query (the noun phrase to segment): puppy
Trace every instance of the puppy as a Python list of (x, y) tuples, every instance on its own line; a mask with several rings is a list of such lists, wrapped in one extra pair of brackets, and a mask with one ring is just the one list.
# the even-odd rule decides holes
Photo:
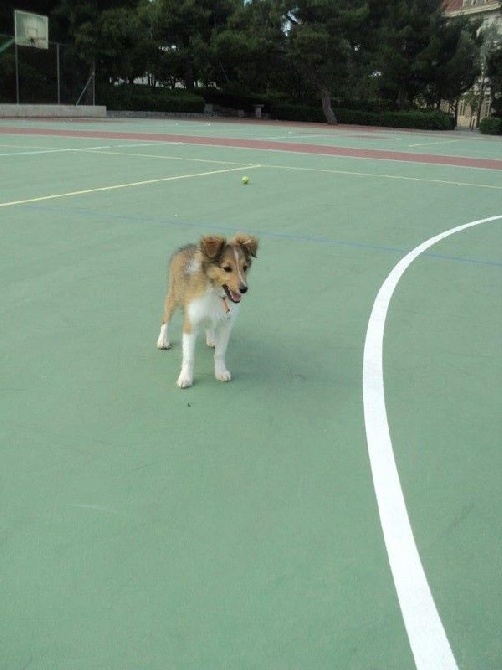
[(176, 383), (180, 389), (190, 387), (193, 383), (194, 356), (196, 339), (201, 325), (206, 327), (206, 345), (215, 348), (214, 359), (215, 378), (221, 381), (229, 381), (232, 377), (225, 364), (225, 355), (233, 324), (237, 316), (242, 297), (248, 290), (247, 278), (258, 247), (258, 238), (240, 233), (229, 241), (223, 236), (204, 236), (197, 245), (191, 244), (182, 247), (171, 256), (169, 268), (169, 284), (164, 306), (161, 328), (157, 344), (158, 349), (170, 349), (168, 329), (173, 313), (179, 306), (184, 311), (181, 372)]

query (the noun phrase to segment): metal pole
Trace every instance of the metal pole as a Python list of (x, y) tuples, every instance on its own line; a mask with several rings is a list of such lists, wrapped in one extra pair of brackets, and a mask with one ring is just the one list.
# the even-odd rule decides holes
[(56, 49), (57, 71), (57, 95), (58, 105), (62, 104), (61, 103), (60, 86), (60, 44), (56, 42)]
[(18, 57), (18, 51), (17, 42), (15, 42), (15, 64), (16, 86), (16, 103), (18, 104), (20, 103), (19, 82), (19, 78)]
[(94, 107), (96, 103), (95, 100), (95, 70), (96, 66), (95, 64), (95, 60), (93, 60), (93, 69), (92, 78), (93, 76), (92, 83), (92, 103)]

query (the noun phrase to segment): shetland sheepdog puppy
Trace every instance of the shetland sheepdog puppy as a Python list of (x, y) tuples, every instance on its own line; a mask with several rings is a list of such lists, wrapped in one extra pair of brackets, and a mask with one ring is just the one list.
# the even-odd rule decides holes
[(225, 355), (232, 328), (240, 307), (242, 297), (248, 290), (248, 275), (252, 261), (257, 256), (258, 238), (240, 233), (228, 241), (224, 236), (203, 236), (197, 245), (189, 244), (178, 249), (171, 258), (169, 268), (169, 283), (157, 345), (159, 349), (165, 350), (170, 348), (168, 328), (173, 314), (178, 307), (183, 309), (182, 367), (177, 382), (179, 388), (189, 388), (193, 383), (194, 356), (196, 339), (201, 326), (205, 327), (207, 345), (214, 348), (214, 367), (216, 380), (229, 381), (232, 377), (225, 364)]

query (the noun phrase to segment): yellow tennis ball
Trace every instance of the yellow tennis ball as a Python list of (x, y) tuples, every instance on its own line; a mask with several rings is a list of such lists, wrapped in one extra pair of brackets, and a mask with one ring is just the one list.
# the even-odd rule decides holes
[(247, 185), (249, 182), (249, 177), (247, 176), (243, 176), (242, 179), (242, 183), (243, 185)]

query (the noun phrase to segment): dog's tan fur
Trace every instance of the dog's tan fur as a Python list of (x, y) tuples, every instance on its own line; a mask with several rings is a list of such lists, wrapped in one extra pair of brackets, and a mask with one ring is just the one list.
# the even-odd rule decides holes
[(248, 291), (247, 279), (252, 261), (257, 252), (258, 240), (253, 236), (239, 234), (229, 241), (223, 236), (204, 236), (197, 245), (188, 245), (180, 249), (172, 256), (169, 269), (169, 286), (164, 306), (161, 331), (156, 345), (161, 349), (169, 349), (168, 326), (174, 312), (178, 307), (183, 309), (184, 314), (183, 327), (183, 363), (177, 386), (183, 388), (193, 385), (193, 363), (195, 339), (200, 325), (206, 323), (206, 343), (215, 347), (215, 378), (225, 381), (230, 380), (230, 373), (226, 370), (224, 357), (232, 325), (237, 313), (242, 294)]

